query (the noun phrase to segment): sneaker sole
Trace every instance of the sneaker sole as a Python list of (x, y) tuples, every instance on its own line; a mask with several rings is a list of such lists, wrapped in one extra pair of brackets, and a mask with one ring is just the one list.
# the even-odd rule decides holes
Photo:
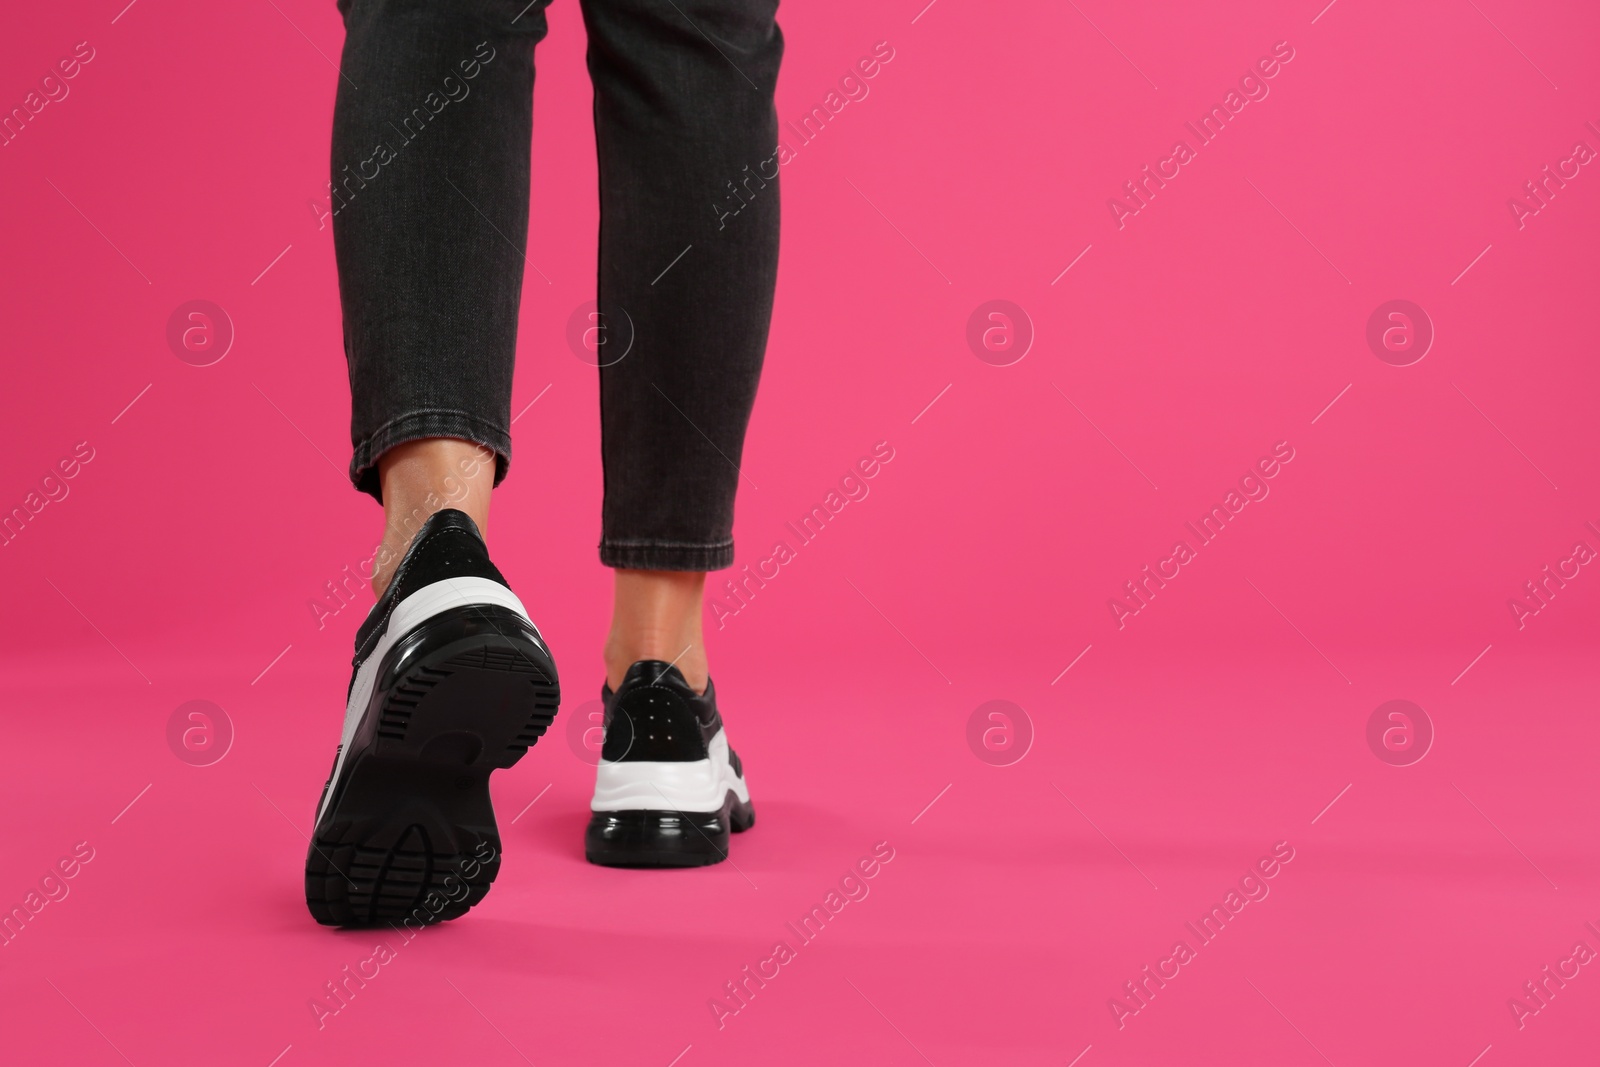
[(316, 827), (306, 861), (306, 902), (313, 917), (323, 925), (429, 924), (459, 917), (485, 897), (499, 870), (501, 844), (487, 784), (492, 770), (513, 766), (549, 727), (560, 705), (555, 666), (522, 615), (499, 606), (467, 606), (440, 613), (409, 632), (385, 654), (372, 695), (330, 803)]
[(755, 825), (753, 805), (742, 801), (730, 790), (721, 810), (712, 812), (689, 812), (639, 809), (593, 812), (586, 832), (585, 847), (587, 861), (602, 866), (629, 868), (679, 868), (709, 866), (728, 859), (731, 832), (740, 834)]

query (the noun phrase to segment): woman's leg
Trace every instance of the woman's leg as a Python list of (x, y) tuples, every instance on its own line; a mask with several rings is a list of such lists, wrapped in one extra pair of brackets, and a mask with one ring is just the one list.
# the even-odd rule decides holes
[(616, 569), (615, 613), (606, 651), (608, 681), (614, 688), (636, 659), (674, 660), (695, 689), (703, 689), (708, 675), (700, 628), (704, 572), (731, 566), (734, 498), (743, 476), (738, 466), (763, 360), (776, 278), (779, 222), (777, 132), (773, 95), (783, 47), (774, 0), (583, 0), (595, 101), (601, 208), (599, 306), (611, 343), (628, 354), (600, 370), (605, 488), (600, 561)]
[(306, 903), (316, 921), (330, 925), (425, 924), (458, 917), (484, 897), (499, 869), (501, 844), (488, 783), (494, 770), (513, 766), (549, 727), (559, 705), (559, 682), (550, 650), (481, 540), (490, 491), (509, 463), (509, 404), (527, 222), (533, 43), (544, 33), (543, 0), (339, 0), (347, 31), (334, 123), (332, 210), (353, 404), (351, 479), (385, 504), (387, 526), (373, 581), (381, 596), (356, 632), (343, 731), (314, 823), (305, 871)]
[(773, 95), (782, 49), (773, 0), (584, 0), (599, 160), (601, 213), (599, 308), (613, 357), (600, 369), (605, 489), (600, 557), (615, 573), (615, 611), (606, 650), (605, 732), (584, 848), (590, 862), (619, 867), (681, 867), (717, 863), (727, 857), (732, 833), (750, 829), (755, 818), (742, 762), (728, 741), (700, 633), (705, 572), (731, 566), (733, 511), (744, 439), (763, 360), (776, 274), (778, 233), (777, 140)]
[[(489, 486), (504, 478), (510, 457), (510, 397), (527, 234), (534, 46), (546, 31), (545, 0), (464, 0), (446, 5), (424, 0), (339, 0), (347, 31), (334, 116), (331, 199), (352, 402), (352, 482), (386, 504), (385, 558), (391, 568), (420, 521), (462, 492), (480, 526), (488, 508), (482, 467), (487, 466)], [(389, 576), (380, 566), (375, 588)]]

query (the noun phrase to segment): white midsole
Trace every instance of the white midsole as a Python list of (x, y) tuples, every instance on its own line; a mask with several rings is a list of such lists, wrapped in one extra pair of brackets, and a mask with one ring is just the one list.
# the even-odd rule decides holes
[(400, 638), (422, 623), (441, 612), (466, 606), (496, 606), (508, 608), (527, 618), (527, 613), (520, 599), (506, 586), (487, 578), (463, 577), (433, 583), (418, 590), (398, 603), (376, 645), (358, 670), (347, 706), (338, 756), (326, 795), (318, 810), (316, 822), (320, 821), (326, 807), (336, 792), (340, 773), (369, 701), (382, 660)]
[(719, 729), (708, 745), (709, 758), (695, 761), (600, 761), (597, 768), (596, 787), (591, 804), (591, 811), (662, 810), (708, 813), (721, 810), (728, 792), (733, 792), (743, 804), (750, 802), (748, 787), (742, 777), (734, 773), (728, 757), (728, 745), (724, 731)]

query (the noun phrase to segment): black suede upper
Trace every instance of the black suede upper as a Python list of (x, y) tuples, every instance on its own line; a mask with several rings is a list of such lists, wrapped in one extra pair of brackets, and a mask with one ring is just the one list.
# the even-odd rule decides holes
[(489, 558), (483, 539), (471, 517), (457, 509), (444, 509), (433, 514), (418, 531), (383, 595), (376, 603), (356, 635), (354, 665), (358, 668), (375, 646), (396, 606), (411, 594), (433, 583), (452, 578), (476, 577), (489, 579), (509, 588), (509, 584)]
[(601, 755), (606, 761), (693, 761), (707, 758), (709, 742), (722, 727), (710, 679), (703, 694), (695, 694), (677, 668), (661, 660), (642, 660), (631, 665), (618, 691), (603, 685), (605, 738)]

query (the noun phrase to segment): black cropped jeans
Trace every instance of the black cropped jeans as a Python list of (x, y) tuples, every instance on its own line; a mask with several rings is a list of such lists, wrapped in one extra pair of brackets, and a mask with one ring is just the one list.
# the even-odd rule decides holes
[[(779, 223), (774, 92), (783, 46), (774, 0), (581, 0), (593, 87), (601, 214), (597, 313), (578, 317), (569, 335), (587, 335), (599, 369), (604, 473), (601, 562), (620, 569), (711, 570), (731, 566), (733, 508), (745, 435), (764, 356), (776, 276)], [(511, 388), (528, 225), (534, 45), (546, 34), (545, 0), (338, 0), (347, 30), (333, 124), (331, 205), (352, 400), (352, 482), (381, 500), (376, 460), (393, 446), (422, 437), (459, 437), (495, 451), (497, 485), (510, 465)]]

